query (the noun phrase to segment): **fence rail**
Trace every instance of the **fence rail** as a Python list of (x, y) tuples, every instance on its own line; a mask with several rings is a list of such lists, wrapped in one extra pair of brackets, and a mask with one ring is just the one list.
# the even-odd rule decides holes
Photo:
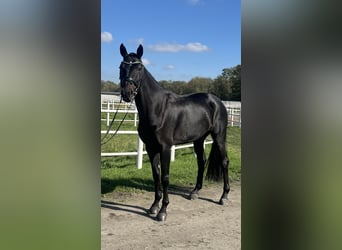
[[(108, 101), (101, 103), (101, 113), (106, 113), (106, 118), (100, 121), (106, 121), (106, 124), (108, 127), (112, 119), (110, 114), (117, 112), (120, 113), (134, 113), (134, 120), (125, 120), (125, 121), (134, 123), (134, 126), (137, 126), (138, 120), (138, 112), (135, 105), (130, 105), (125, 103), (113, 102)], [(119, 156), (137, 156), (137, 168), (142, 169), (143, 155), (147, 153), (144, 149), (144, 145), (139, 136), (137, 136), (137, 151), (131, 152), (102, 152), (100, 157)], [(238, 102), (231, 106), (231, 103), (227, 102), (223, 104), (225, 104), (227, 110), (228, 118), (228, 126), (236, 126), (241, 127), (241, 107)], [(183, 148), (193, 147), (193, 144), (185, 144), (183, 145), (173, 145), (171, 149), (171, 161), (175, 161), (175, 150)], [(138, 135), (138, 131), (117, 131), (117, 135), (123, 135), (127, 134), (134, 135)], [(209, 140), (210, 141), (205, 141), (204, 146), (213, 142)], [(101, 130), (101, 134), (105, 134), (108, 132), (105, 130)], [(109, 131), (109, 135), (115, 133), (115, 131)], [(120, 119), (116, 121), (121, 121)]]

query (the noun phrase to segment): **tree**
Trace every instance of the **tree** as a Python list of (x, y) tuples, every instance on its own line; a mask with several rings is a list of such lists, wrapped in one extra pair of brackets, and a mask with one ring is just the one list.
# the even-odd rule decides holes
[(101, 92), (116, 92), (120, 91), (120, 86), (111, 81), (107, 81), (101, 80)]
[(210, 92), (214, 94), (222, 100), (229, 100), (230, 86), (230, 84), (229, 80), (225, 79), (225, 77), (221, 75), (214, 79), (214, 80), (210, 88)]
[(241, 65), (234, 66), (236, 67), (226, 69), (225, 75), (226, 73), (229, 80), (231, 83), (231, 89), (230, 100), (233, 101), (241, 101)]
[(214, 81), (210, 88), (210, 92), (216, 95), (221, 99), (224, 100), (237, 101), (241, 101), (241, 65), (237, 65), (237, 66), (230, 68), (224, 68), (222, 71), (221, 75), (218, 76)]
[(200, 77), (194, 77), (189, 81), (187, 85), (186, 92), (189, 93), (208, 92), (211, 84), (214, 81), (210, 78)]
[(158, 83), (164, 88), (172, 91), (176, 93), (177, 94), (184, 94), (185, 92), (187, 83), (184, 81), (169, 81), (163, 80)]

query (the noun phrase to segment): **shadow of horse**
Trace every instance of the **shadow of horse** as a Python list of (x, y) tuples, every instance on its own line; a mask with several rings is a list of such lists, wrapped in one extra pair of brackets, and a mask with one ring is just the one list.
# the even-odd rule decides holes
[[(146, 181), (142, 182), (141, 179), (134, 179), (136, 178), (128, 179), (121, 179), (111, 180), (104, 177), (101, 181), (101, 194), (112, 192), (119, 186), (122, 186), (134, 188), (145, 191), (150, 192), (154, 191), (153, 185), (153, 181), (151, 180)], [(125, 204), (111, 201), (101, 200), (101, 207), (104, 208), (110, 209), (114, 211), (121, 211), (129, 213), (134, 214), (154, 220), (156, 220), (155, 215), (149, 214), (149, 209), (141, 206)], [(171, 184), (169, 187), (169, 194), (179, 196), (187, 200), (190, 200), (190, 193), (192, 189), (191, 187), (187, 187), (174, 185)], [(198, 199), (216, 204), (220, 204), (218, 202), (212, 199), (203, 197), (198, 197)]]
[[(142, 180), (138, 178), (134, 178), (126, 179), (125, 178), (119, 179), (115, 179), (115, 180), (107, 178), (101, 178), (101, 194), (104, 194), (112, 192), (119, 186), (124, 186), (129, 188), (133, 188), (144, 191), (150, 192), (154, 192), (154, 184), (152, 180), (146, 180), (142, 181)], [(169, 192), (170, 194), (180, 196), (186, 199), (190, 199), (189, 195), (193, 189), (190, 187), (178, 186), (170, 183), (169, 188)], [(199, 199), (218, 204), (218, 202), (214, 200), (209, 198), (200, 197), (197, 199)]]
[[(191, 193), (192, 188), (173, 186), (172, 185), (169, 189), (169, 194), (177, 195), (182, 197), (188, 200), (191, 200), (190, 195), (190, 191)], [(214, 200), (210, 198), (200, 197), (197, 198), (200, 200), (201, 200), (209, 202), (216, 204), (219, 204), (219, 202)]]
[(154, 185), (152, 180), (146, 180), (142, 181), (141, 179), (137, 178), (119, 178), (113, 179), (105, 178), (101, 178), (101, 194), (104, 194), (109, 193), (115, 191), (117, 187), (123, 186), (128, 188), (132, 188), (140, 190), (147, 191), (151, 192), (154, 191)]
[(117, 211), (121, 211), (125, 212), (139, 215), (144, 217), (151, 218), (151, 217), (148, 212), (148, 209), (145, 208), (140, 206), (131, 205), (120, 203), (107, 201), (101, 200), (101, 207)]

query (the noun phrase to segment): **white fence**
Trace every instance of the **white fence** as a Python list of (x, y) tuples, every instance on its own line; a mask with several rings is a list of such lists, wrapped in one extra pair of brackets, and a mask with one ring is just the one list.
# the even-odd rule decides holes
[[(134, 113), (134, 120), (129, 120), (125, 119), (126, 122), (133, 122), (135, 127), (137, 126), (138, 120), (138, 113), (135, 105), (133, 105), (111, 101), (101, 102), (101, 113), (106, 113), (106, 118), (100, 121), (106, 121), (106, 125), (109, 126), (112, 119), (110, 115), (112, 113), (118, 112), (119, 113)], [(143, 156), (146, 152), (143, 148), (143, 143), (139, 137), (137, 136), (137, 151), (133, 152), (102, 152), (100, 157), (117, 156), (137, 156), (137, 168), (140, 169), (142, 168)], [(228, 126), (236, 126), (241, 127), (241, 107), (240, 102), (224, 102), (227, 109), (228, 119)], [(187, 144), (183, 145), (176, 145), (172, 146), (171, 151), (171, 161), (175, 161), (175, 151), (178, 149), (192, 147), (194, 144)], [(135, 129), (135, 131), (117, 131), (117, 135), (134, 135), (138, 135), (138, 133)], [(213, 143), (211, 141), (205, 141), (204, 145)], [(105, 134), (108, 132), (105, 130), (101, 130), (101, 134)], [(116, 131), (109, 131), (109, 136)], [(115, 121), (121, 121), (120, 119)], [(117, 108), (120, 104), (119, 109)]]
[[(121, 103), (118, 101), (111, 101), (107, 102), (105, 101), (101, 103), (101, 113), (105, 113), (107, 114), (106, 119), (102, 119), (102, 120), (106, 120), (106, 123), (108, 127), (111, 121), (110, 115), (111, 113), (115, 113), (117, 110), (118, 105), (120, 105), (119, 108), (118, 112), (121, 113), (133, 113), (134, 115), (134, 120), (125, 120), (128, 121), (132, 121), (134, 122), (134, 126), (137, 126), (138, 118), (138, 113), (136, 108), (134, 104), (133, 105), (125, 103)], [(231, 102), (225, 101), (223, 102), (227, 110), (228, 118), (228, 126), (236, 126), (241, 128), (241, 102)]]

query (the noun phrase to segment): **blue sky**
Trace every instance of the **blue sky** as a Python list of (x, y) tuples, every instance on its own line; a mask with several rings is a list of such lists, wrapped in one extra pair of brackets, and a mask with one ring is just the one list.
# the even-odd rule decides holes
[(119, 65), (122, 59), (119, 50), (120, 43), (124, 43), (128, 52), (135, 52), (139, 44), (144, 45), (143, 63), (153, 76), (158, 80), (177, 80), (188, 81), (195, 76), (214, 78), (221, 74), (223, 68), (233, 67), (241, 63), (241, 27), (240, 0), (117, 0), (101, 0), (101, 79), (119, 82)]

